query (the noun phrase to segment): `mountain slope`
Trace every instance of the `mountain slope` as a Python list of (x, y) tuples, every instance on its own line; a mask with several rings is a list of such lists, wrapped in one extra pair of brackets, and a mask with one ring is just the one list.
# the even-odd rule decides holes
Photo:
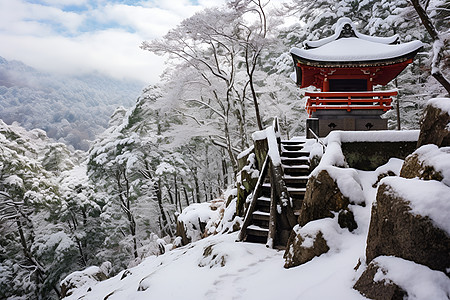
[(117, 106), (131, 106), (143, 87), (142, 83), (133, 81), (113, 79), (99, 74), (89, 74), (81, 76), (68, 76), (43, 73), (17, 61), (8, 61), (0, 56), (0, 118), (9, 124), (15, 121), (28, 130), (39, 128), (45, 130), (48, 136), (72, 146), (76, 149), (88, 150), (89, 145), (87, 141), (92, 139), (107, 127), (109, 117)]
[[(269, 249), (260, 244), (242, 243), (235, 242), (237, 238), (237, 233), (215, 235), (173, 250), (162, 255), (148, 257), (138, 266), (122, 272), (110, 279), (93, 285), (82, 286), (66, 299), (104, 299), (107, 294), (110, 299), (366, 299), (351, 288), (364, 268), (354, 269), (361, 261), (364, 265), (365, 244), (369, 225), (371, 205), (377, 190), (371, 186), (377, 179), (379, 173), (386, 168), (400, 169), (401, 160), (393, 160), (390, 165), (373, 172), (359, 172), (366, 203), (365, 207), (355, 206), (355, 215), (359, 228), (351, 233), (346, 229), (340, 228), (335, 219), (327, 218), (311, 222), (312, 226), (321, 226), (329, 229), (327, 239), (330, 248), (328, 252), (300, 266), (289, 269), (284, 268), (284, 251)], [(234, 209), (233, 204), (226, 209)]]

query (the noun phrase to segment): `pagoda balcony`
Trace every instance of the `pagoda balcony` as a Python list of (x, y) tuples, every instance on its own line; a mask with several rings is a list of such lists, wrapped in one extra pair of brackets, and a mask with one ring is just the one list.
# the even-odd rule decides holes
[(356, 110), (360, 111), (377, 110), (383, 113), (391, 109), (392, 97), (398, 95), (397, 91), (389, 90), (391, 91), (372, 91), (350, 92), (306, 92), (305, 95), (309, 97), (306, 103), (306, 109), (310, 118), (314, 112), (322, 110), (341, 110), (349, 112)]

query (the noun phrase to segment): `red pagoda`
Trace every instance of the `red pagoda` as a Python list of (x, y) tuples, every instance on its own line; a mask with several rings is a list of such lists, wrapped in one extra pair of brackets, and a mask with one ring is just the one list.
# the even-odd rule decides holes
[(305, 41), (302, 48), (292, 48), (290, 52), (294, 60), (295, 70), (293, 77), (299, 87), (304, 88), (312, 85), (321, 90), (321, 92), (306, 92), (305, 95), (309, 97), (306, 103), (306, 109), (309, 115), (307, 122), (307, 136), (310, 137), (309, 128), (321, 137), (325, 136), (332, 130), (378, 130), (387, 129), (387, 120), (380, 117), (384, 112), (391, 109), (392, 96), (397, 95), (397, 91), (373, 91), (374, 86), (379, 85), (384, 86), (393, 79), (411, 63), (414, 57), (423, 45), (420, 41), (416, 41), (400, 44), (398, 34), (391, 37), (378, 37), (370, 36), (359, 33), (350, 19), (345, 17), (338, 20), (334, 35), (315, 41)]

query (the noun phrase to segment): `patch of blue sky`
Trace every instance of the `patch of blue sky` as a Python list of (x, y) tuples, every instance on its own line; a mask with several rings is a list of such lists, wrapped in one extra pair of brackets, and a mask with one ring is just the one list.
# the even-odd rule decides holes
[(56, 4), (49, 3), (49, 1), (43, 0), (26, 0), (25, 2), (32, 4), (36, 4), (44, 6), (53, 7), (57, 7), (61, 9), (62, 11), (69, 12), (81, 13), (87, 11), (93, 7), (96, 7), (96, 2), (98, 1), (91, 1), (85, 2), (81, 1), (78, 3), (73, 3), (65, 4), (64, 2), (60, 2)]
[(91, 18), (87, 18), (81, 25), (78, 29), (79, 34), (80, 33), (85, 33), (90, 32), (101, 31), (111, 29), (119, 29), (127, 32), (134, 33), (137, 31), (136, 30), (129, 26), (125, 26), (116, 22), (112, 21), (106, 22), (100, 22), (95, 19)]
[(48, 19), (44, 19), (39, 20), (24, 18), (23, 21), (26, 22), (35, 22), (40, 24), (46, 28), (47, 28), (60, 35), (65, 36), (76, 36), (77, 34), (70, 30), (63, 24), (61, 22)]

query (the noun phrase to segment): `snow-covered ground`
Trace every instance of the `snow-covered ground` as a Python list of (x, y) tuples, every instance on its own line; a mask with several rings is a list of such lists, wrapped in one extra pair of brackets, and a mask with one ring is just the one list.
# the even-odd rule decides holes
[[(353, 205), (352, 209), (359, 227), (351, 233), (343, 229), (337, 231), (335, 236), (328, 241), (330, 251), (300, 266), (289, 269), (284, 268), (283, 251), (268, 249), (264, 245), (236, 242), (237, 233), (214, 235), (168, 252), (164, 255), (148, 257), (139, 265), (128, 270), (130, 273), (122, 279), (125, 271), (110, 279), (99, 283), (91, 287), (86, 285), (65, 299), (103, 299), (109, 294), (108, 300), (119, 299), (323, 299), (366, 299), (351, 287), (365, 268), (355, 269), (359, 260), (364, 264), (365, 247), (370, 218), (371, 206), (377, 191), (372, 186), (377, 180), (378, 175), (389, 170), (399, 173), (403, 161), (391, 158), (390, 162), (374, 171), (357, 171), (365, 199), (366, 206)], [(323, 219), (316, 222), (329, 222), (331, 219)]]
[[(328, 253), (299, 267), (284, 270), (283, 251), (268, 249), (263, 244), (236, 243), (237, 233), (212, 236), (189, 245), (172, 251), (160, 256), (148, 258), (138, 266), (129, 270), (131, 274), (121, 280), (122, 272), (112, 279), (98, 283), (82, 299), (104, 299), (108, 294), (113, 293), (107, 300), (118, 299), (366, 299), (350, 287), (354, 284), (356, 274), (353, 269), (357, 263), (357, 257), (363, 253), (364, 249), (362, 245), (364, 238), (358, 235), (348, 236), (346, 245), (337, 253)], [(79, 299), (84, 293), (80, 289), (77, 293), (65, 299)], [(82, 290), (87, 291), (87, 285)]]

